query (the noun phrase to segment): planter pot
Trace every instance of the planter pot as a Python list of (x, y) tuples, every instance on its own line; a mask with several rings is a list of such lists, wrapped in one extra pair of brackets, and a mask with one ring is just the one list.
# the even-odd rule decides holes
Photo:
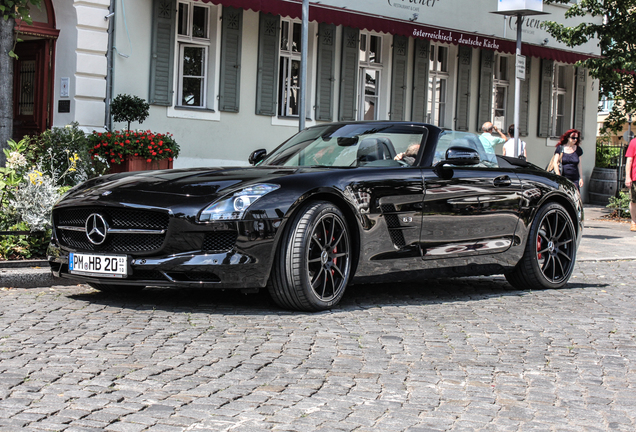
[(116, 173), (136, 171), (171, 169), (173, 168), (173, 161), (165, 159), (149, 162), (145, 158), (137, 156), (134, 156), (127, 158), (120, 164), (112, 164), (109, 173)]

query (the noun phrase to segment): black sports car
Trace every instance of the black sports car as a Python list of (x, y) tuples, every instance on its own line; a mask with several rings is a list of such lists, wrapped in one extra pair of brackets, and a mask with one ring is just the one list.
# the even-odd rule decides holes
[(298, 133), (269, 154), (258, 149), (249, 156), (253, 167), (199, 168), (114, 174), (92, 179), (71, 190), (53, 209), (53, 238), (47, 255), (54, 275), (74, 279), (102, 290), (132, 290), (150, 286), (233, 288), (251, 291), (266, 287), (277, 304), (287, 309), (326, 310), (340, 301), (348, 284), (448, 276), (504, 274), (512, 285), (521, 289), (563, 287), (572, 273), (582, 230), (583, 207), (574, 184), (523, 160), (489, 154), (476, 134), (442, 130), (427, 124), (403, 122), (356, 122), (319, 125)]

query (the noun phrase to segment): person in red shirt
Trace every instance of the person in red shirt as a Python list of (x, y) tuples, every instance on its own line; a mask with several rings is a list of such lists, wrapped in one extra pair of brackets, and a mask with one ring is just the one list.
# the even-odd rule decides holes
[(628, 148), (626, 154), (627, 159), (626, 164), (626, 170), (625, 185), (630, 191), (630, 203), (629, 207), (631, 216), (631, 231), (636, 231), (636, 138), (631, 140)]

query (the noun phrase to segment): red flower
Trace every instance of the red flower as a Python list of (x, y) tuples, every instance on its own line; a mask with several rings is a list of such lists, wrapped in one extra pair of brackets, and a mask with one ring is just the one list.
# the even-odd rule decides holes
[(115, 159), (111, 159), (111, 162), (114, 163), (115, 161)]
[(149, 163), (152, 162), (152, 159), (147, 159), (148, 164)]
[(130, 140), (126, 140), (125, 142), (126, 144), (130, 144)]

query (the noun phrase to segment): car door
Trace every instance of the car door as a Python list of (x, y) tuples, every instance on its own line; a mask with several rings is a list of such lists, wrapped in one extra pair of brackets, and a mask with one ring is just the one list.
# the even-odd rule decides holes
[[(513, 169), (499, 167), (495, 156), (486, 154), (476, 135), (472, 134), (444, 133), (439, 139), (429, 166), (422, 169), (422, 173), (425, 192), (422, 210), (422, 226), (420, 243), (423, 259), (438, 264), (428, 264), (435, 267), (444, 265), (439, 259), (499, 253), (506, 251), (513, 243), (522, 203), (521, 184)], [(452, 146), (472, 147), (480, 153), (480, 164), (468, 166), (446, 166), (442, 169), (434, 169), (434, 165), (444, 158), (445, 151)]]

